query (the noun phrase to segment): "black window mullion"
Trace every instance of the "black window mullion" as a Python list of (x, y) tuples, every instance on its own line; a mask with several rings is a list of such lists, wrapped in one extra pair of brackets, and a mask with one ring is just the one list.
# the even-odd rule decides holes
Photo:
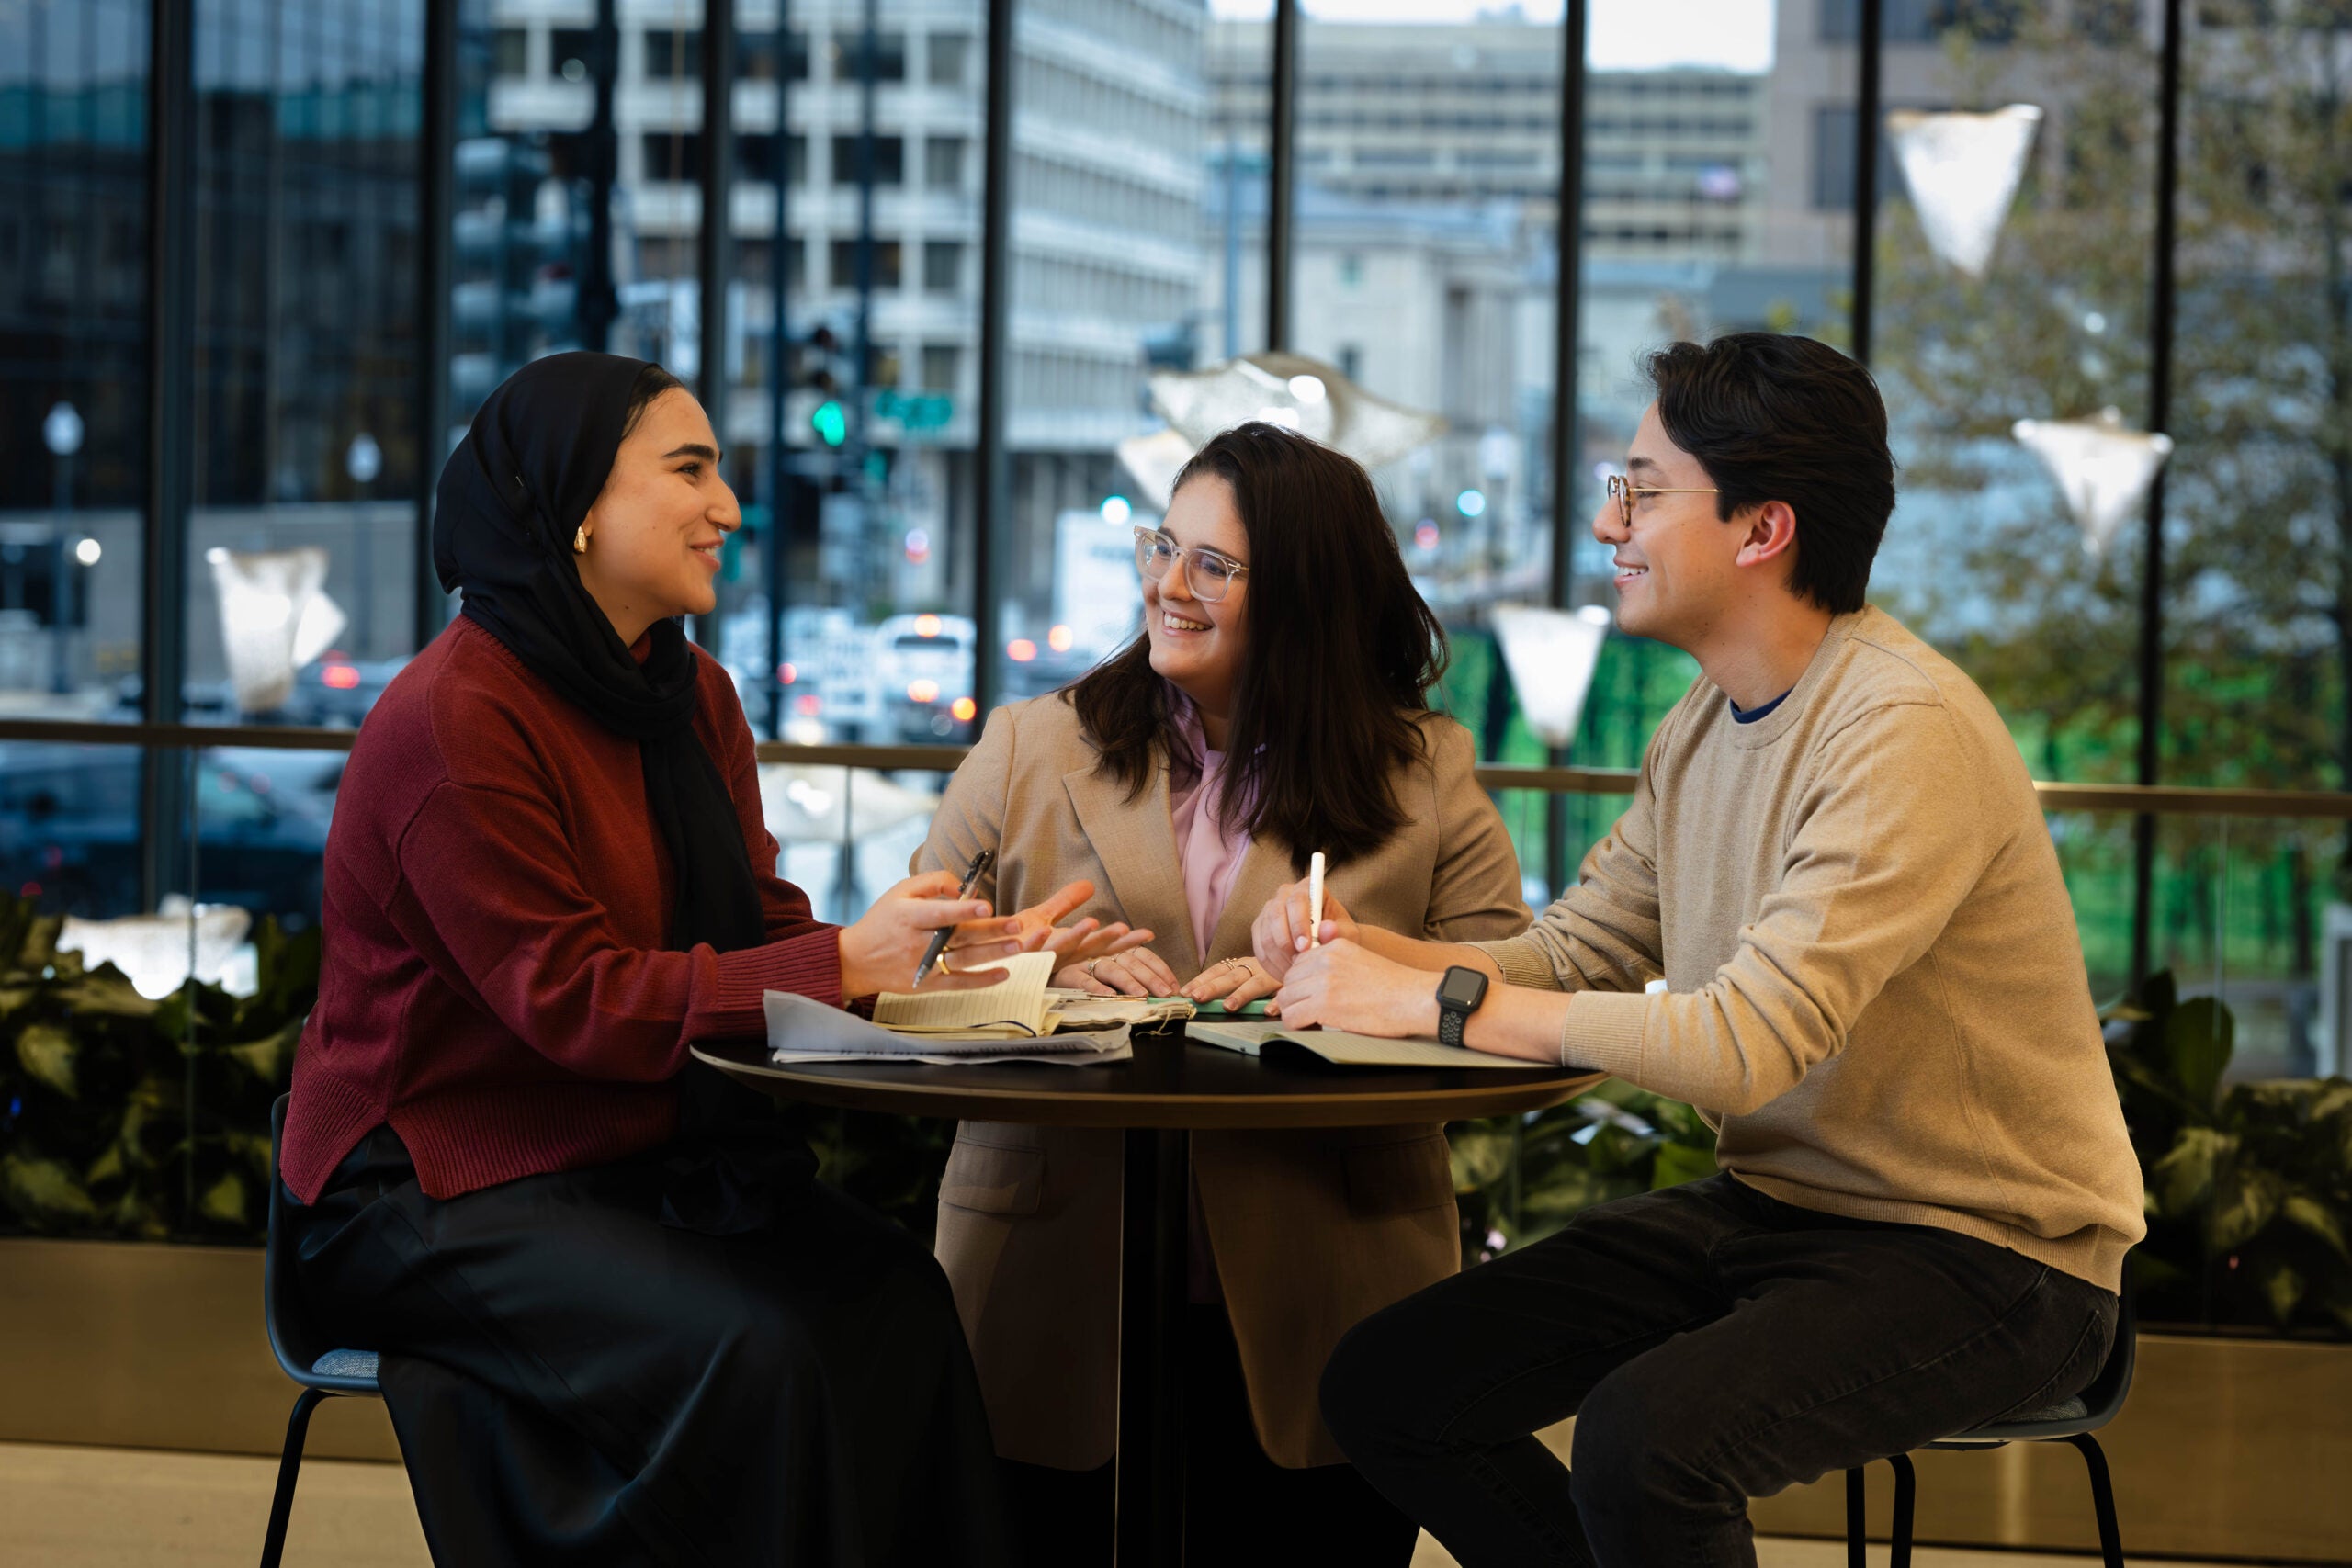
[(1858, 97), (1855, 128), (1851, 280), (1852, 299), (1850, 344), (1853, 358), (1866, 366), (1870, 363), (1872, 337), (1879, 149), (1883, 107), (1882, 79), (1884, 0), (1860, 0)]
[[(698, 254), (698, 394), (721, 450), (729, 448), (727, 409), (729, 389), (726, 362), (729, 282), (732, 270), (731, 195), (734, 169), (733, 86), (736, 49), (732, 0), (705, 0), (705, 17), (701, 38), (702, 107)], [(715, 651), (718, 644), (719, 615), (696, 616), (697, 641)]]
[[(1549, 602), (1554, 608), (1566, 609), (1573, 596), (1576, 479), (1581, 465), (1578, 363), (1580, 331), (1585, 92), (1589, 32), (1589, 0), (1566, 0), (1564, 9), (1556, 232), (1555, 409), (1552, 434), (1552, 556), (1549, 577)], [(1556, 791), (1546, 794), (1545, 877), (1555, 897), (1566, 888), (1569, 862), (1566, 798)], [(1550, 756), (1553, 766), (1568, 766), (1572, 750), (1559, 747)]]
[(975, 461), (974, 692), (983, 708), (996, 699), (1000, 625), (996, 605), (999, 539), (1008, 522), (1011, 506), (1010, 461), (1006, 448), (1010, 213), (1015, 11), (1014, 0), (989, 0), (985, 96), (977, 421)]
[(1298, 44), (1298, 0), (1274, 0), (1270, 68), (1269, 137), (1269, 179), (1267, 190), (1266, 310), (1265, 348), (1280, 353), (1290, 348), (1295, 205), (1296, 62)]
[(417, 277), (417, 452), (413, 643), (419, 652), (443, 629), (447, 597), (441, 592), (434, 561), (431, 535), (436, 490), (450, 416), (447, 373), (452, 344), (449, 302), (453, 276), (452, 241), (458, 0), (426, 0), (418, 153), (420, 206)]
[[(142, 596), (142, 718), (149, 724), (175, 724), (181, 716), (184, 679), (188, 527), (194, 459), (195, 178), (196, 109), (191, 0), (152, 0), (148, 99), (149, 249), (147, 481)], [(141, 787), (142, 908), (153, 909), (166, 892), (185, 891), (190, 834), (187, 779), (181, 751), (153, 749), (146, 753)]]
[[(2155, 227), (2153, 240), (2148, 430), (2169, 434), (2176, 298), (2177, 218), (2182, 81), (2182, 0), (2165, 0), (2161, 51)], [(2138, 687), (2137, 784), (2154, 786), (2160, 779), (2163, 717), (2165, 468), (2159, 466), (2147, 494), (2141, 602)], [(2154, 816), (2143, 813), (2135, 818), (2131, 976), (2134, 985), (2148, 973), (2151, 962), (2156, 828)]]

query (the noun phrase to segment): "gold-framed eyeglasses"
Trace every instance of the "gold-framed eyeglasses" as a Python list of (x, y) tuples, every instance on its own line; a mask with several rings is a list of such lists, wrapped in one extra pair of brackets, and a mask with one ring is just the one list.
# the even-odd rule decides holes
[(1249, 567), (1205, 547), (1184, 547), (1162, 531), (1139, 526), (1134, 529), (1136, 566), (1144, 576), (1155, 581), (1163, 580), (1181, 557), (1183, 560), (1187, 581), (1193, 597), (1214, 604), (1225, 599), (1232, 583), (1248, 575)]
[(1635, 497), (1672, 493), (1697, 493), (1720, 494), (1718, 488), (1665, 487), (1635, 487), (1626, 474), (1610, 474), (1606, 481), (1607, 494), (1617, 503), (1623, 525), (1628, 528), (1632, 527)]

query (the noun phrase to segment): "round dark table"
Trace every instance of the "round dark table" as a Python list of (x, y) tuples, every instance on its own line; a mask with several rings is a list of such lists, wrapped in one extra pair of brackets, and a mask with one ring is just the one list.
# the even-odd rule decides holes
[(694, 1055), (750, 1087), (781, 1099), (838, 1108), (935, 1118), (1121, 1129), (1125, 1132), (1114, 1562), (1124, 1568), (1173, 1568), (1183, 1562), (1182, 1370), (1179, 1330), (1185, 1302), (1190, 1131), (1396, 1125), (1480, 1118), (1544, 1109), (1575, 1097), (1604, 1076), (1554, 1067), (1430, 1069), (1335, 1067), (1294, 1046), (1276, 1044), (1257, 1058), (1185, 1041), (1179, 1033), (1136, 1032), (1131, 1062), (1098, 1066), (1008, 1063), (957, 1066), (869, 1062), (776, 1066), (761, 1040), (705, 1043)]

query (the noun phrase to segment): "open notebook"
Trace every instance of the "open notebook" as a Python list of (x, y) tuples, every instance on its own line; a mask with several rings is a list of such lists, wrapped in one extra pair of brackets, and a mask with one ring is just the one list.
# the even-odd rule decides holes
[(1057, 1019), (1047, 986), (1055, 964), (1055, 953), (1042, 951), (1017, 954), (1001, 962), (1009, 978), (996, 985), (970, 989), (940, 988), (912, 993), (884, 992), (876, 998), (873, 1016), (876, 1025), (899, 1033), (1002, 1039), (1031, 1038), (1050, 1033)]
[(840, 1009), (804, 996), (770, 990), (763, 998), (771, 1059), (779, 1064), (872, 1060), (922, 1063), (1049, 1060), (1059, 1063), (1099, 1064), (1127, 1060), (1133, 1053), (1126, 1025), (1033, 1037), (994, 1031), (909, 1032), (880, 1028)]
[(1291, 1029), (1278, 1022), (1211, 1022), (1195, 1020), (1185, 1026), (1187, 1039), (1250, 1055), (1260, 1055), (1270, 1042), (1294, 1045), (1335, 1065), (1452, 1068), (1538, 1068), (1542, 1065), (1445, 1044), (1431, 1039), (1385, 1039), (1316, 1027)]

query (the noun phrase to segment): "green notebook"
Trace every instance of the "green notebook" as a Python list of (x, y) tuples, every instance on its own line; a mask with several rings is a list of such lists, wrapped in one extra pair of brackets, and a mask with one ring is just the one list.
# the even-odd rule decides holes
[(1431, 1039), (1386, 1039), (1313, 1027), (1289, 1029), (1279, 1023), (1204, 1023), (1196, 1020), (1184, 1027), (1187, 1039), (1247, 1055), (1259, 1055), (1269, 1043), (1291, 1044), (1337, 1066), (1542, 1070), (1542, 1064), (1449, 1045)]
[[(1246, 1004), (1238, 1010), (1228, 1009), (1223, 999), (1219, 998), (1206, 1002), (1193, 1002), (1195, 1015), (1215, 1017), (1225, 1016), (1263, 1017), (1268, 1013), (1270, 998), (1262, 998)], [(1155, 997), (1148, 999), (1153, 1001), (1189, 1000), (1189, 998)]]

